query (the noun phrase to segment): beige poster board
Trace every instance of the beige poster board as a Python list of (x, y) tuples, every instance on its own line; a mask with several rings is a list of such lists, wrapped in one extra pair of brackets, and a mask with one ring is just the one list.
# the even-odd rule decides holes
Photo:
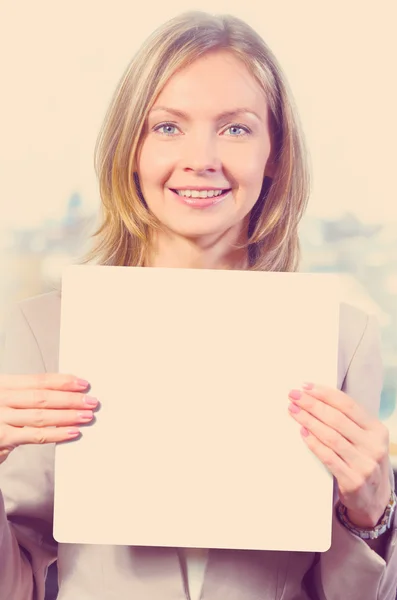
[(82, 266), (67, 267), (63, 275), (60, 370), (88, 379), (101, 404), (95, 423), (83, 428), (83, 438), (56, 447), (54, 537), (60, 542), (126, 545), (316, 551), (324, 551), (330, 547), (332, 511), (332, 477), (302, 441), (297, 423), (288, 415), (288, 391), (308, 380), (336, 386), (339, 327), (339, 298), (337, 282), (326, 275), (228, 271)]

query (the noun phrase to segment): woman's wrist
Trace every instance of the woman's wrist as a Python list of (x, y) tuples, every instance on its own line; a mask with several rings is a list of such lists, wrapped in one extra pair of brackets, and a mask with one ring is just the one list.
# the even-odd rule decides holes
[(355, 511), (350, 509), (346, 509), (346, 515), (351, 524), (359, 528), (367, 529), (371, 529), (377, 526), (383, 517), (389, 505), (391, 497), (392, 491), (390, 486), (386, 493), (378, 502), (373, 504), (371, 507), (364, 511)]
[(386, 509), (386, 505), (384, 508), (375, 512), (369, 513), (358, 513), (353, 511), (347, 510), (346, 515), (350, 522), (355, 526), (359, 528), (368, 529), (374, 528), (379, 522), (383, 516)]

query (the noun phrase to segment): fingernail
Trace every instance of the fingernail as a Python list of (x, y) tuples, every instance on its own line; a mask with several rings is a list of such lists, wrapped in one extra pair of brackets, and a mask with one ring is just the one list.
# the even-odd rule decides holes
[(289, 411), (295, 414), (299, 413), (301, 409), (296, 404), (292, 403), (290, 403), (289, 407)]
[(85, 422), (87, 421), (91, 421), (93, 417), (93, 412), (90, 410), (86, 410), (88, 411), (80, 412), (78, 413), (79, 421)]
[(86, 388), (90, 386), (89, 382), (83, 379), (77, 379), (76, 381), (76, 385), (79, 387)]
[(99, 402), (98, 402), (97, 398), (89, 396), (85, 396), (85, 404), (89, 406), (95, 407), (97, 406)]
[(304, 390), (305, 389), (308, 390), (312, 390), (314, 388), (314, 384), (313, 383), (305, 382), (304, 382), (302, 386)]
[(289, 394), (289, 398), (293, 399), (294, 400), (299, 400), (301, 397), (302, 396), (302, 392), (299, 390), (293, 389), (295, 390), (291, 390)]
[(301, 433), (303, 437), (307, 437), (309, 436), (309, 432), (307, 428), (303, 427), (301, 429)]
[(69, 437), (76, 437), (80, 434), (80, 430), (77, 428), (72, 428), (68, 430), (67, 433)]

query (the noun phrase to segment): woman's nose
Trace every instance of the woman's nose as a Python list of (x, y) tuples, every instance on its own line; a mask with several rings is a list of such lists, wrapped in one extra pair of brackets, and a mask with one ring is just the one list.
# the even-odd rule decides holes
[(198, 138), (196, 137), (184, 145), (182, 159), (183, 169), (187, 171), (194, 171), (198, 173), (203, 172), (213, 172), (219, 170), (221, 167), (221, 162), (216, 141), (211, 137), (204, 137)]

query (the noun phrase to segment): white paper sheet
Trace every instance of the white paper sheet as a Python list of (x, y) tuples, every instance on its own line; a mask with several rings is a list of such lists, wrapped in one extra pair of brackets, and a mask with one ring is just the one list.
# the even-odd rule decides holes
[(326, 551), (331, 544), (332, 477), (302, 441), (297, 423), (288, 415), (288, 391), (308, 380), (336, 387), (339, 326), (339, 295), (337, 282), (326, 275), (203, 270), (86, 266), (74, 266), (66, 268), (63, 278), (60, 359), (60, 372), (71, 373), (91, 381), (91, 393), (102, 402), (94, 424), (82, 428), (83, 438), (56, 447), (54, 536), (59, 542), (126, 545), (314, 551)]

